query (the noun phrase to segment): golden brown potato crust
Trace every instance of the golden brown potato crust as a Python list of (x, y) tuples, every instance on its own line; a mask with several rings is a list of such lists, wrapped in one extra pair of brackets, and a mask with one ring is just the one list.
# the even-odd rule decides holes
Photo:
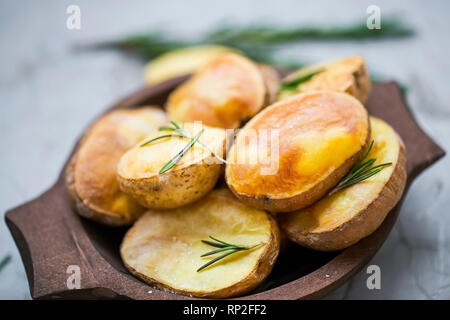
[[(215, 153), (213, 154), (197, 142), (168, 172), (159, 174), (159, 170), (169, 161), (189, 142), (185, 139), (175, 139), (159, 140), (149, 145), (142, 147), (138, 145), (126, 152), (119, 161), (117, 168), (117, 177), (121, 190), (137, 200), (142, 206), (153, 209), (173, 209), (198, 200), (214, 187), (222, 171), (223, 163), (213, 155), (223, 156), (226, 145), (226, 131), (220, 128), (202, 127), (206, 130), (198, 140), (206, 145)], [(184, 129), (190, 136), (195, 136), (199, 129), (192, 123), (183, 123)], [(166, 133), (158, 132), (149, 136), (144, 140), (149, 140)]]
[[(359, 56), (355, 56), (338, 60), (333, 62), (314, 65), (303, 68), (286, 77), (288, 81), (302, 74), (308, 73), (317, 70), (324, 70), (314, 76), (308, 81), (298, 86), (297, 92), (305, 92), (315, 90), (330, 90), (348, 93), (358, 99), (361, 103), (365, 104), (370, 93), (371, 87), (371, 80), (366, 68), (365, 63), (363, 58)], [(285, 91), (280, 94), (280, 99), (287, 98), (296, 92)]]
[[(317, 91), (297, 95), (270, 106), (248, 122), (238, 135), (229, 153), (226, 169), (226, 180), (229, 187), (240, 200), (251, 206), (273, 212), (290, 212), (307, 206), (318, 200), (339, 181), (362, 156), (370, 138), (370, 128), (367, 112), (359, 101), (347, 94), (335, 92)], [(240, 154), (248, 154), (250, 149), (255, 142), (248, 142), (246, 133), (247, 129), (279, 129), (279, 142), (278, 169), (275, 174), (263, 175), (260, 170), (262, 166), (260, 162), (251, 163), (247, 160), (243, 163), (237, 163)]]
[[(264, 220), (267, 218), (269, 223), (270, 235), (262, 251), (259, 255), (256, 262), (252, 263), (253, 267), (243, 278), (232, 284), (209, 291), (184, 289), (179, 286), (172, 286), (162, 283), (165, 279), (154, 279), (136, 269), (141, 257), (145, 251), (138, 249), (138, 245), (145, 246), (146, 242), (140, 239), (146, 239), (146, 236), (138, 234), (139, 230), (136, 226), (148, 217), (144, 216), (129, 230), (124, 239), (121, 248), (121, 255), (125, 265), (130, 272), (138, 278), (151, 285), (161, 289), (179, 293), (186, 295), (204, 298), (227, 298), (243, 295), (253, 290), (270, 274), (278, 255), (280, 247), (280, 235), (277, 223), (270, 214), (266, 214)], [(223, 205), (225, 200), (228, 206), (235, 206), (234, 210), (245, 210), (245, 206), (238, 201), (226, 188), (213, 191), (196, 203), (165, 213), (173, 218), (177, 211), (185, 210), (186, 225), (197, 222), (198, 216), (193, 216), (191, 210), (202, 210), (202, 215), (214, 215), (215, 207)], [(189, 252), (194, 249), (188, 247), (193, 243), (199, 242), (199, 236), (207, 238), (207, 235), (201, 236), (201, 229), (206, 227), (202, 224), (191, 236), (188, 228), (178, 236), (169, 230), (159, 230), (159, 233), (169, 233), (167, 241), (158, 236), (158, 240), (168, 244), (174, 236), (180, 241), (186, 241), (185, 237), (190, 241), (183, 246)], [(237, 216), (230, 215), (228, 223), (223, 224), (224, 220), (210, 219), (221, 228), (223, 233), (231, 236), (237, 232), (241, 234), (238, 230), (234, 230), (233, 225), (239, 222), (234, 220)], [(228, 267), (224, 267), (223, 274), (216, 275), (213, 279), (222, 278), (216, 281), (227, 278), (227, 268), (238, 268), (243, 266), (235, 265)], [(157, 217), (145, 230), (161, 227)], [(158, 270), (157, 265), (151, 264), (148, 270)], [(204, 272), (216, 272), (217, 266), (210, 269)], [(244, 215), (242, 222), (245, 226), (245, 221), (249, 216)], [(185, 277), (189, 277), (188, 273), (193, 270), (187, 269)], [(259, 212), (254, 219), (261, 219)], [(136, 257), (130, 250), (139, 253)], [(197, 255), (187, 260), (200, 258)], [(184, 284), (183, 279), (179, 279), (180, 284)], [(256, 214), (255, 209), (247, 208)], [(260, 231), (252, 230), (250, 234)], [(158, 248), (158, 250), (170, 250), (163, 248)], [(205, 263), (199, 259), (198, 263)], [(130, 243), (136, 243), (130, 247)], [(231, 275), (234, 270), (230, 269)], [(179, 267), (186, 267), (184, 264)], [(222, 214), (227, 215), (227, 211)], [(237, 258), (239, 263), (241, 258)], [(148, 215), (153, 213), (149, 211)]]
[(167, 111), (170, 119), (180, 122), (187, 122), (202, 121), (204, 125), (229, 129), (237, 128), (242, 121), (252, 116), (262, 109), (265, 104), (273, 100), (278, 87), (278, 76), (269, 66), (259, 66), (243, 56), (233, 53), (229, 53), (216, 58), (194, 74), (191, 78), (179, 87), (169, 96), (167, 104)]
[[(349, 217), (345, 214), (338, 211), (332, 214), (343, 215), (341, 223), (337, 223), (330, 229), (322, 227), (320, 231), (308, 231), (310, 228), (302, 224), (298, 218), (308, 213), (302, 211), (278, 215), (277, 219), (282, 229), (288, 236), (293, 241), (301, 245), (315, 250), (324, 251), (333, 251), (343, 249), (352, 245), (371, 234), (380, 226), (391, 209), (395, 206), (402, 196), (406, 181), (406, 155), (403, 143), (398, 136), (399, 149), (397, 161), (393, 170), (387, 182), (378, 194), (366, 207), (356, 208), (358, 210), (353, 216)], [(320, 201), (312, 206), (304, 209), (310, 213), (320, 209)], [(355, 197), (359, 196), (350, 193), (350, 206), (356, 203)], [(336, 201), (336, 210), (338, 210), (338, 204), (346, 203), (345, 199), (333, 200)], [(316, 221), (314, 227), (320, 227), (320, 222)], [(371, 179), (377, 179), (376, 175)], [(327, 220), (332, 220), (330, 216)], [(394, 139), (397, 139), (396, 134)]]
[(165, 114), (160, 108), (150, 107), (145, 107), (134, 110), (118, 110), (110, 112), (95, 122), (88, 130), (81, 140), (75, 153), (72, 157), (66, 169), (66, 187), (74, 208), (80, 215), (104, 224), (115, 226), (131, 224), (145, 209), (119, 189), (116, 178), (116, 169), (117, 163), (123, 153), (145, 135), (155, 130), (166, 122)]

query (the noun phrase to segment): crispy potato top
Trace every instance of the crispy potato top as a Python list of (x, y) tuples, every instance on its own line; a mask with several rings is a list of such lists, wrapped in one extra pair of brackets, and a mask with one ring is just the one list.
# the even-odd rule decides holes
[(87, 206), (99, 212), (127, 216), (137, 211), (142, 211), (136, 202), (120, 191), (116, 179), (116, 166), (123, 153), (144, 137), (158, 128), (167, 121), (165, 114), (160, 108), (143, 107), (135, 110), (115, 110), (100, 118), (89, 130), (87, 134), (83, 139), (77, 153), (74, 173), (75, 189), (78, 196)]
[[(242, 281), (257, 269), (260, 257), (270, 248), (269, 242), (280, 241), (272, 237), (275, 231), (277, 235), (279, 230), (272, 230), (277, 225), (272, 223), (269, 215), (263, 211), (247, 207), (241, 203), (226, 189), (213, 191), (195, 203), (178, 209), (167, 211), (150, 210), (138, 220), (125, 237), (121, 247), (121, 254), (124, 262), (138, 274), (156, 281), (172, 289), (189, 294), (200, 295), (224, 289)], [(234, 244), (247, 245), (263, 244), (251, 250), (236, 253), (205, 269), (200, 272), (195, 271), (201, 266), (215, 257), (199, 257), (215, 248), (200, 242), (208, 239), (209, 235)], [(271, 260), (276, 257), (279, 244), (273, 247), (274, 252)], [(265, 264), (275, 261), (260, 261)]]
[(174, 50), (161, 55), (149, 62), (145, 68), (144, 75), (146, 83), (151, 84), (155, 84), (177, 76), (186, 75), (196, 71), (210, 61), (223, 54), (229, 52), (235, 52), (235, 49), (217, 45), (202, 45)]
[(265, 86), (263, 77), (256, 64), (241, 55), (230, 53), (216, 58), (194, 74), (192, 78), (175, 90), (169, 97), (167, 107), (169, 118), (182, 122), (202, 121), (206, 125), (224, 128), (236, 128), (242, 120), (255, 114), (262, 108), (265, 100)]
[[(173, 133), (169, 131), (158, 131), (142, 139), (138, 144), (123, 155), (119, 162), (117, 169), (119, 175), (124, 178), (131, 178), (135, 179), (144, 178), (157, 175), (162, 167), (175, 156), (189, 143), (189, 139), (170, 137), (155, 141), (142, 147), (141, 144), (154, 138)], [(199, 140), (217, 155), (223, 158), (226, 139), (226, 132), (224, 129), (208, 127), (197, 123), (186, 123), (180, 124), (190, 137), (194, 137), (202, 128), (205, 129)], [(175, 165), (171, 170), (176, 170), (205, 161), (211, 161), (211, 163), (217, 163), (218, 159), (214, 158), (209, 150), (197, 142), (193, 146)]]
[(350, 220), (356, 215), (361, 212), (376, 199), (389, 180), (396, 166), (402, 142), (394, 130), (386, 122), (374, 117), (370, 118), (372, 134), (372, 138), (375, 142), (373, 148), (366, 159), (375, 158), (378, 160), (372, 165), (383, 163), (392, 162), (391, 166), (386, 167), (378, 173), (371, 177), (363, 181), (341, 190), (331, 195), (326, 197), (309, 207), (294, 213), (287, 214), (279, 218), (282, 223), (302, 233), (319, 233), (337, 228), (344, 223)]
[(330, 63), (325, 66), (325, 72), (319, 73), (309, 81), (299, 85), (299, 91), (306, 91), (326, 89), (346, 92), (346, 89), (352, 84), (353, 78), (352, 74), (365, 65), (363, 58), (358, 56), (343, 59)]
[[(287, 76), (284, 81), (290, 81), (314, 72), (321, 71), (315, 75), (309, 80), (298, 85), (297, 92), (304, 92), (316, 90), (329, 90), (349, 93), (364, 103), (370, 91), (371, 84), (370, 77), (368, 76), (364, 60), (361, 56), (354, 56), (330, 62), (321, 63), (305, 67)], [(291, 96), (296, 91), (285, 91), (280, 94), (281, 99)]]
[[(247, 123), (238, 135), (229, 153), (226, 171), (227, 181), (238, 193), (257, 196), (263, 195), (275, 199), (287, 198), (308, 190), (331, 174), (365, 145), (369, 134), (368, 114), (359, 101), (347, 94), (335, 92), (318, 91), (300, 94), (279, 102), (267, 108)], [(270, 161), (276, 161), (277, 170), (270, 174), (263, 174), (261, 168), (267, 166), (266, 154), (258, 152), (258, 147), (264, 145), (270, 146), (268, 156), (274, 155)], [(274, 130), (278, 135), (266, 133), (260, 129)], [(259, 154), (255, 160), (255, 153)], [(278, 151), (278, 155), (273, 154)]]

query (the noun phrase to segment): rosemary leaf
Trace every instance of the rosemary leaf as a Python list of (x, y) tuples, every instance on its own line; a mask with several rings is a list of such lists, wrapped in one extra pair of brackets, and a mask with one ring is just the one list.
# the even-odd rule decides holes
[[(233, 246), (225, 246), (227, 247), (220, 248), (209, 252), (202, 255), (201, 256), (201, 257), (205, 257), (211, 255), (225, 251), (233, 249), (237, 249)], [(241, 248), (240, 250), (242, 250)]]
[(204, 243), (220, 249), (215, 249), (200, 256), (204, 257), (216, 254), (222, 252), (232, 250), (210, 261), (198, 269), (197, 268), (197, 272), (198, 272), (216, 262), (224, 258), (233, 253), (241, 251), (249, 250), (258, 246), (262, 244), (261, 243), (251, 246), (233, 245), (218, 239), (210, 235), (209, 234), (209, 238), (215, 241), (215, 242), (207, 240), (200, 240)]
[(363, 162), (370, 152), (373, 146), (374, 142), (374, 140), (372, 140), (369, 146), (369, 147), (363, 155), (363, 156), (354, 166), (350, 171), (350, 174), (357, 170), (359, 167), (362, 162), (363, 164)]
[(379, 164), (375, 166), (369, 167), (376, 162), (376, 158), (372, 158), (364, 162), (371, 150), (374, 144), (374, 140), (372, 140), (370, 146), (366, 151), (363, 156), (354, 166), (349, 172), (328, 194), (331, 195), (338, 191), (360, 182), (367, 179), (380, 172), (383, 168), (392, 164), (391, 162), (387, 163)]
[(374, 166), (367, 169), (361, 172), (354, 177), (357, 178), (358, 178), (369, 172), (374, 170), (374, 169), (382, 167), (391, 165), (392, 164), (390, 161), (389, 163), (385, 163)]
[[(234, 245), (225, 242), (214, 237), (210, 235), (208, 237), (215, 241), (227, 246), (232, 246)], [(241, 246), (235, 246), (238, 247), (243, 247)]]
[(223, 248), (228, 246), (220, 243), (215, 243), (211, 241), (205, 240), (200, 240), (204, 243), (214, 247)]
[(364, 21), (345, 26), (291, 26), (287, 27), (264, 25), (244, 27), (238, 26), (229, 26), (221, 27), (208, 33), (204, 36), (192, 41), (171, 38), (162, 32), (150, 32), (129, 36), (119, 40), (78, 46), (79, 49), (117, 49), (135, 52), (146, 59), (150, 59), (173, 50), (199, 45), (210, 44), (221, 45), (235, 48), (254, 60), (263, 63), (298, 69), (299, 62), (295, 61), (295, 67), (292, 61), (284, 61), (276, 58), (276, 52), (281, 45), (296, 43), (308, 40), (353, 40), (378, 39), (396, 37), (408, 37), (414, 35), (414, 31), (401, 20), (392, 17), (383, 19), (381, 29), (369, 30)]
[[(172, 121), (171, 122), (174, 127), (166, 126), (161, 127), (160, 126), (159, 131), (177, 131), (181, 135), (186, 138), (191, 139), (185, 130), (179, 126), (176, 122)], [(223, 163), (227, 163), (227, 161), (221, 157), (219, 156), (205, 144), (202, 141), (198, 140), (197, 142), (212, 154), (220, 161)]]
[(296, 90), (300, 84), (306, 82), (312, 78), (314, 76), (319, 73), (323, 72), (323, 69), (317, 71), (309, 73), (291, 81), (287, 82), (281, 84), (281, 90), (290, 90), (288, 91)]
[(0, 272), (11, 260), (11, 254), (10, 256), (9, 254), (5, 256), (0, 262)]
[(155, 141), (166, 138), (173, 137), (184, 138), (184, 137), (180, 135), (175, 135), (171, 134), (169, 135), (165, 135), (154, 138), (147, 141), (140, 145), (140, 147), (143, 147)]
[(160, 169), (159, 174), (165, 173), (173, 167), (190, 149), (195, 143), (199, 138), (200, 136), (204, 131), (204, 129), (201, 129), (196, 135), (196, 136), (192, 138), (188, 144), (174, 157), (168, 162)]
[(243, 250), (241, 249), (235, 249), (218, 257), (213, 259), (202, 266), (198, 269), (197, 268), (197, 272), (198, 272), (215, 263), (220, 260), (221, 260), (226, 257), (234, 253)]

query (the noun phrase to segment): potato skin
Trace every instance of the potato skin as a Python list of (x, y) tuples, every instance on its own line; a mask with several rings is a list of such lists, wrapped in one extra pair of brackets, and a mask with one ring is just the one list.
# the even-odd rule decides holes
[[(369, 203), (365, 208), (361, 208), (351, 219), (329, 230), (318, 232), (305, 232), (296, 226), (296, 222), (291, 218), (291, 214), (279, 215), (277, 217), (280, 227), (287, 235), (291, 240), (305, 247), (320, 251), (334, 251), (346, 248), (354, 244), (373, 233), (382, 223), (389, 212), (398, 202), (402, 196), (406, 181), (407, 176), (406, 171), (406, 154), (405, 149), (400, 137), (398, 137), (399, 145), (399, 151), (396, 165), (387, 182), (374, 200)], [(295, 215), (301, 213), (291, 213)]]
[[(89, 175), (87, 179), (79, 186), (82, 190), (85, 197), (80, 196), (76, 182), (76, 169), (79, 158), (80, 151), (92, 137), (93, 134), (98, 134), (97, 139), (104, 139), (114, 146), (114, 152), (110, 153), (111, 157), (106, 161), (115, 161), (120, 154), (121, 150), (124, 152), (124, 148), (132, 146), (135, 142), (133, 137), (139, 129), (133, 129), (134, 134), (128, 137), (120, 133), (120, 128), (111, 126), (114, 122), (116, 126), (120, 126), (116, 121), (120, 121), (121, 117), (130, 117), (129, 121), (143, 117), (147, 123), (149, 127), (144, 130), (146, 135), (156, 129), (158, 125), (162, 125), (166, 120), (163, 111), (158, 107), (143, 107), (135, 110), (116, 110), (106, 114), (93, 123), (81, 138), (76, 150), (70, 159), (65, 170), (65, 181), (66, 191), (73, 208), (80, 215), (97, 222), (111, 226), (121, 226), (130, 224), (146, 210), (137, 203), (137, 202), (124, 194), (119, 190), (115, 176), (115, 170), (109, 170), (111, 164), (103, 162), (103, 164), (90, 171), (83, 170), (77, 174)], [(111, 203), (120, 199), (125, 203), (128, 213), (125, 215), (110, 208)], [(100, 150), (100, 156), (104, 157), (109, 152), (106, 148)], [(154, 117), (150, 122), (150, 117)], [(127, 127), (126, 123), (123, 128)]]
[[(117, 179), (120, 189), (146, 208), (155, 209), (174, 209), (198, 200), (214, 187), (218, 180), (224, 165), (213, 154), (197, 144), (192, 147), (172, 169), (159, 175), (159, 168), (150, 168), (146, 167), (160, 159), (164, 159), (163, 164), (172, 158), (167, 156), (167, 147), (172, 148), (171, 141), (163, 141), (158, 144), (151, 145), (141, 148), (139, 144), (127, 151), (120, 160), (117, 167)], [(204, 126), (205, 132), (200, 140), (218, 155), (225, 155), (226, 139), (226, 131), (220, 128), (213, 128)], [(196, 129), (196, 123), (183, 123), (184, 129), (193, 136)], [(157, 160), (145, 158), (138, 166), (136, 160), (142, 154), (156, 155)], [(202, 150), (196, 159), (190, 159), (194, 152)], [(159, 132), (148, 137), (144, 141), (161, 135)], [(181, 144), (178, 149), (171, 149), (178, 153), (186, 144)], [(203, 139), (209, 139), (208, 143)]]
[(232, 185), (228, 185), (230, 189), (235, 195), (238, 198), (243, 202), (253, 207), (277, 213), (290, 212), (297, 209), (293, 208), (303, 208), (315, 202), (324, 196), (328, 190), (329, 190), (339, 182), (357, 161), (361, 159), (368, 144), (370, 135), (369, 135), (363, 148), (356, 154), (345, 161), (344, 163), (325, 179), (306, 192), (301, 193), (292, 197), (281, 199), (272, 199), (268, 197), (253, 196), (240, 193), (235, 190)]
[(125, 178), (119, 175), (118, 176), (119, 187), (125, 192), (131, 195), (144, 207), (158, 209), (173, 209), (195, 201), (203, 196), (214, 187), (219, 177), (222, 168), (222, 164), (197, 163), (181, 169), (173, 171), (173, 170), (167, 172), (162, 175), (156, 175), (151, 177), (139, 179)]
[(175, 289), (165, 285), (137, 271), (123, 260), (126, 267), (133, 275), (148, 284), (159, 289), (179, 293), (184, 295), (202, 298), (219, 299), (224, 299), (243, 295), (248, 293), (257, 288), (258, 285), (270, 274), (277, 259), (280, 248), (280, 233), (277, 222), (275, 220), (272, 216), (268, 215), (270, 220), (271, 228), (271, 235), (270, 240), (252, 272), (240, 281), (232, 285), (213, 292), (192, 292), (185, 290)]
[[(272, 197), (265, 195), (258, 195), (252, 194), (252, 190), (242, 192), (237, 190), (234, 185), (235, 181), (231, 177), (232, 168), (230, 162), (226, 165), (226, 181), (231, 191), (243, 202), (253, 207), (260, 209), (278, 213), (289, 212), (303, 208), (315, 202), (324, 196), (328, 190), (335, 186), (355, 163), (361, 159), (370, 141), (370, 124), (367, 112), (365, 116), (367, 127), (367, 134), (364, 141), (359, 150), (348, 158), (338, 167), (325, 178), (317, 183), (310, 189), (289, 197), (279, 198)], [(355, 102), (360, 106), (359, 108), (365, 112), (363, 106), (352, 97), (346, 94), (335, 92), (317, 91), (301, 94), (291, 98), (294, 102), (296, 97), (305, 96), (305, 97), (324, 94), (334, 96), (340, 96)], [(287, 99), (281, 103), (286, 103)], [(245, 126), (243, 130), (247, 128)], [(258, 114), (262, 115), (263, 113)]]
[[(75, 186), (74, 174), (74, 170), (76, 159), (76, 154), (74, 154), (69, 161), (65, 173), (65, 179), (66, 191), (68, 196), (71, 203), (72, 208), (80, 215), (91, 220), (113, 227), (118, 226), (130, 225), (133, 221), (128, 218), (112, 212), (104, 211), (100, 211), (100, 209), (92, 209), (81, 200), (76, 191)], [(139, 212), (144, 212), (143, 207)]]
[[(366, 68), (365, 63), (363, 58), (359, 56), (354, 56), (331, 62), (322, 63), (305, 67), (289, 75), (285, 79), (288, 81), (292, 80), (296, 74), (313, 72), (317, 70), (326, 69), (308, 81), (299, 85), (297, 92), (305, 92), (313, 90), (328, 90), (344, 92), (353, 96), (365, 105), (371, 90), (371, 80)], [(281, 91), (279, 97), (280, 101), (296, 93), (289, 91)]]
[(192, 77), (172, 92), (167, 101), (166, 109), (170, 119), (180, 122), (187, 122), (202, 121), (204, 125), (229, 129), (237, 128), (244, 121), (251, 117), (264, 107), (266, 101), (273, 98), (274, 85), (277, 81), (273, 71), (266, 66), (261, 67), (246, 57), (235, 53), (227, 53), (216, 58), (194, 73)]

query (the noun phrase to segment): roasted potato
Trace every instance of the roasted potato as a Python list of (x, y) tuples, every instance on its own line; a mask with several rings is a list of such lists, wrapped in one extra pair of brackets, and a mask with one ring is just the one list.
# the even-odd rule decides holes
[(329, 91), (316, 91), (300, 94), (273, 104), (251, 119), (238, 134), (227, 156), (226, 175), (226, 182), (235, 195), (247, 205), (273, 212), (288, 212), (301, 209), (317, 201), (333, 187), (363, 155), (370, 138), (370, 129), (367, 111), (357, 99), (345, 93)]
[(214, 45), (204, 45), (200, 46), (190, 47), (171, 51), (156, 58), (151, 60), (145, 67), (144, 76), (146, 83), (151, 84), (156, 84), (174, 77), (193, 73), (205, 65), (212, 60), (225, 53), (232, 52), (237, 52), (234, 49), (222, 46)]
[(202, 121), (205, 125), (229, 129), (236, 128), (244, 121), (254, 115), (275, 98), (278, 87), (278, 75), (266, 66), (260, 66), (243, 56), (235, 53), (227, 53), (211, 61), (205, 66), (196, 72), (192, 77), (179, 87), (169, 96), (167, 104), (167, 111), (170, 119), (180, 122)]
[(118, 179), (121, 190), (133, 197), (143, 206), (154, 209), (173, 209), (187, 204), (200, 198), (214, 187), (219, 177), (223, 163), (216, 156), (223, 157), (226, 144), (226, 130), (219, 128), (213, 128), (194, 123), (184, 123), (183, 128), (193, 138), (202, 128), (206, 129), (199, 139), (175, 165), (169, 171), (159, 174), (160, 170), (189, 143), (189, 139), (171, 138), (160, 139), (142, 147), (143, 142), (168, 134), (164, 131), (155, 133), (145, 138), (122, 156), (117, 167)]
[[(164, 289), (191, 296), (209, 298), (225, 298), (242, 295), (257, 287), (270, 273), (277, 258), (280, 244), (278, 227), (273, 217), (266, 212), (248, 207), (241, 203), (226, 188), (213, 191), (197, 202), (184, 207), (168, 211), (150, 210), (140, 218), (128, 232), (121, 245), (121, 254), (124, 264), (132, 274), (149, 284)], [(206, 263), (221, 254), (204, 257), (199, 256), (215, 249), (200, 240), (208, 240), (209, 235), (226, 242), (247, 246), (257, 245), (255, 248), (234, 253), (197, 273), (197, 270)]]
[(374, 165), (391, 162), (392, 164), (371, 177), (358, 183), (352, 185), (322, 199), (311, 206), (299, 211), (278, 216), (280, 226), (286, 233), (291, 240), (303, 246), (322, 251), (340, 250), (353, 244), (374, 232), (381, 224), (390, 210), (394, 207), (401, 197), (406, 181), (405, 158), (405, 149), (400, 137), (396, 133), (388, 124), (377, 118), (371, 117), (372, 138), (376, 141), (367, 158), (376, 158)]
[(79, 214), (90, 219), (109, 225), (124, 225), (132, 223), (145, 210), (138, 203), (120, 190), (116, 178), (116, 167), (121, 156), (138, 141), (150, 133), (156, 130), (167, 121), (165, 114), (159, 107), (145, 107), (133, 110), (118, 110), (110, 112), (95, 122), (80, 141), (79, 145), (66, 170), (66, 186), (74, 208)]
[(366, 69), (365, 63), (363, 58), (359, 56), (355, 56), (331, 62), (316, 64), (301, 69), (287, 76), (282, 82), (289, 83), (306, 76), (318, 72), (307, 81), (299, 83), (295, 90), (287, 90), (282, 88), (279, 95), (280, 100), (301, 92), (305, 92), (315, 90), (330, 90), (334, 91), (345, 92), (357, 98), (361, 103), (365, 104), (369, 95), (371, 87), (371, 80)]

